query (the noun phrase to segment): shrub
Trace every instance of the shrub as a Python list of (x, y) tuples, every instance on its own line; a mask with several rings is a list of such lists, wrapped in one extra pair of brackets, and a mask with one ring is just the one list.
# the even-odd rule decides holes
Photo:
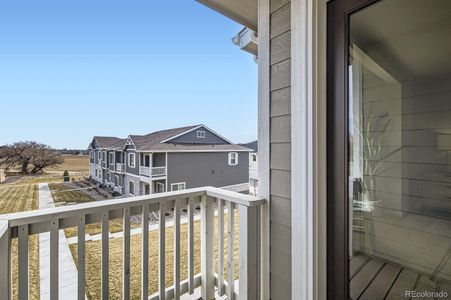
[(65, 170), (63, 173), (64, 182), (68, 182), (70, 179), (68, 170)]

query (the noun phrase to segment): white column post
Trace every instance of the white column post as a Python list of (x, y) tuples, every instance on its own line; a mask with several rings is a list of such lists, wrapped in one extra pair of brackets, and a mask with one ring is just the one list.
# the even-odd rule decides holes
[(260, 255), (259, 246), (260, 240), (259, 215), (259, 211), (257, 207), (248, 207), (240, 204), (239, 208), (239, 300), (255, 300), (260, 299), (260, 280), (259, 276), (260, 272)]
[(213, 198), (203, 195), (201, 198), (201, 274), (202, 278), (201, 283), (201, 294), (203, 300), (208, 300), (215, 299), (214, 274), (214, 213)]
[(258, 196), (266, 199), (267, 203), (261, 206), (261, 229), (262, 233), (261, 238), (261, 270), (260, 274), (261, 286), (261, 300), (270, 300), (270, 175), (269, 171), (270, 153), (270, 61), (270, 0), (259, 0), (258, 3), (258, 147), (259, 151), (258, 156)]
[(4, 299), (7, 300), (11, 299), (11, 238), (10, 231), (8, 221), (6, 220), (4, 221), (0, 221), (0, 299)]

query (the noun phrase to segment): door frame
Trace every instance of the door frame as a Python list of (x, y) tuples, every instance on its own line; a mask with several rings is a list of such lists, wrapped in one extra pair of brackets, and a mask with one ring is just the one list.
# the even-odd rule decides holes
[(348, 99), (349, 23), (350, 15), (380, 0), (334, 0), (327, 3), (327, 11), (327, 163), (327, 251), (327, 298), (341, 300), (349, 299), (349, 215), (348, 192)]

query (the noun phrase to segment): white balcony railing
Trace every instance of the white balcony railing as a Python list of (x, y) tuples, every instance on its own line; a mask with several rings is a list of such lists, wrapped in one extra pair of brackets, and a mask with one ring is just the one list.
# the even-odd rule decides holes
[(154, 167), (151, 169), (151, 173), (152, 177), (165, 176), (166, 174), (166, 167)]
[(119, 172), (125, 172), (125, 164), (123, 163), (116, 163), (116, 171)]
[(154, 167), (152, 168), (144, 166), (140, 166), (139, 169), (140, 175), (143, 175), (149, 177), (158, 177), (165, 176), (166, 174), (166, 167)]
[[(29, 236), (50, 231), (50, 299), (58, 299), (59, 282), (58, 278), (59, 266), (58, 235), (59, 230), (71, 227), (78, 226), (78, 288), (78, 299), (84, 299), (86, 286), (85, 231), (86, 225), (100, 222), (101, 226), (101, 267), (101, 289), (102, 299), (107, 299), (109, 291), (109, 219), (123, 219), (123, 260), (122, 283), (123, 299), (130, 299), (130, 217), (134, 215), (142, 215), (142, 246), (143, 252), (141, 258), (141, 299), (179, 299), (182, 294), (193, 294), (195, 288), (201, 286), (201, 298), (207, 300), (215, 298), (215, 286), (220, 296), (226, 294), (230, 300), (239, 294), (239, 299), (258, 299), (259, 289), (259, 274), (260, 208), (265, 200), (217, 188), (205, 187), (193, 189), (128, 198), (101, 201), (34, 211), (29, 211), (0, 216), (0, 299), (12, 299), (12, 279), (17, 274), (12, 274), (11, 258), (12, 240), (18, 238), (18, 299), (29, 299), (29, 261), (28, 244)], [(166, 212), (173, 209), (174, 213), (173, 219), (174, 229), (174, 285), (165, 289), (166, 270), (165, 259), (165, 243), (159, 242), (158, 249), (159, 268), (158, 279), (159, 285), (158, 292), (149, 298), (149, 251), (149, 213), (157, 213), (159, 220), (159, 241), (165, 241), (166, 227)], [(180, 273), (181, 239), (180, 226), (181, 210), (187, 208), (188, 238), (188, 279), (181, 282)], [(224, 256), (224, 226), (229, 234), (228, 249), (234, 249), (235, 223), (234, 208), (238, 208), (239, 230), (238, 290), (235, 292), (234, 267), (235, 256), (233, 251), (229, 251), (228, 257)], [(194, 208), (200, 203), (201, 218), (201, 253), (194, 253)], [(218, 216), (218, 264), (216, 277), (214, 268), (215, 238), (215, 208)], [(201, 274), (194, 274), (194, 255), (201, 255)], [(227, 278), (223, 278), (225, 260), (229, 269)], [(228, 214), (227, 225), (224, 216), (226, 210)]]
[(140, 165), (139, 170), (140, 175), (142, 175), (150, 177), (150, 167), (142, 166), (141, 167)]

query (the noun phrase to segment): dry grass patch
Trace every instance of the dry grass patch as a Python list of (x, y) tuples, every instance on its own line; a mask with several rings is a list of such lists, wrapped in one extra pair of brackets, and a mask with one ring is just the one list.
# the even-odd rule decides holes
[[(96, 200), (91, 196), (82, 190), (73, 190), (73, 188), (67, 186), (67, 185), (59, 183), (53, 183), (49, 185), (55, 204), (56, 203), (68, 202), (77, 203), (82, 203), (96, 201), (104, 201), (102, 200)], [(117, 219), (109, 221), (109, 231), (113, 233), (122, 231), (123, 225), (121, 219)], [(86, 234), (95, 235), (101, 233), (101, 227), (100, 223), (94, 223), (85, 226)], [(65, 229), (66, 237), (72, 237), (77, 236), (77, 231), (76, 227)], [(131, 228), (141, 227), (140, 225), (135, 223), (131, 223)]]
[(53, 199), (55, 203), (59, 203), (63, 202), (70, 203), (68, 202), (75, 203), (82, 203), (94, 201), (96, 200), (93, 197), (86, 193), (82, 190), (75, 190), (75, 188), (65, 185), (67, 184), (55, 183), (49, 184), (49, 188), (52, 194)]
[(52, 168), (49, 170), (56, 171), (62, 171), (66, 170), (74, 172), (89, 172), (89, 156), (87, 155), (62, 155), (63, 159), (63, 163)]
[[(86, 276), (87, 294), (89, 299), (101, 299), (101, 242), (86, 242)], [(121, 299), (122, 295), (122, 281), (123, 255), (122, 238), (118, 238), (109, 240), (110, 296), (111, 299)], [(131, 299), (140, 299), (141, 287), (141, 259), (142, 255), (141, 242), (141, 234), (131, 236)], [(158, 292), (158, 276), (159, 272), (158, 263), (158, 231), (149, 231), (149, 293), (152, 294)], [(166, 287), (173, 285), (174, 259), (174, 227), (166, 227), (166, 246), (165, 250), (166, 260)], [(180, 260), (181, 280), (188, 278), (188, 224), (181, 224), (181, 235), (180, 248), (181, 255)], [(195, 234), (194, 249), (195, 253), (194, 260), (194, 273), (197, 274), (201, 272), (200, 243), (200, 221), (194, 221)], [(238, 275), (238, 234), (235, 237), (235, 247), (234, 252), (235, 258), (235, 279)], [(217, 227), (217, 219), (215, 222), (215, 252), (216, 270), (217, 272), (218, 251), (217, 246), (218, 242)], [(77, 245), (71, 245), (71, 250), (75, 261), (77, 261)], [(226, 258), (228, 254), (228, 239), (227, 230), (225, 230), (225, 254)], [(237, 216), (235, 224), (235, 232), (238, 233), (238, 217)], [(225, 263), (225, 277), (228, 273), (227, 266)], [(227, 215), (225, 218), (225, 224), (227, 224)]]
[[(38, 191), (36, 185), (29, 184), (17, 186), (13, 185), (0, 185), (0, 214), (11, 213), (37, 209), (38, 207)], [(39, 244), (37, 235), (29, 236), (29, 257), (30, 299), (39, 299), (40, 291), (39, 266)], [(12, 262), (13, 280), (12, 285), (14, 298), (17, 298), (18, 294), (18, 253), (17, 249), (18, 245), (16, 237), (12, 242)]]
[[(48, 183), (63, 183), (63, 180), (62, 171), (61, 174), (50, 174), (30, 175), (24, 176), (19, 179), (12, 184), (13, 185), (27, 185), (31, 184)], [(78, 174), (70, 177), (73, 178), (77, 180), (82, 179), (84, 179), (85, 176), (82, 174)]]

